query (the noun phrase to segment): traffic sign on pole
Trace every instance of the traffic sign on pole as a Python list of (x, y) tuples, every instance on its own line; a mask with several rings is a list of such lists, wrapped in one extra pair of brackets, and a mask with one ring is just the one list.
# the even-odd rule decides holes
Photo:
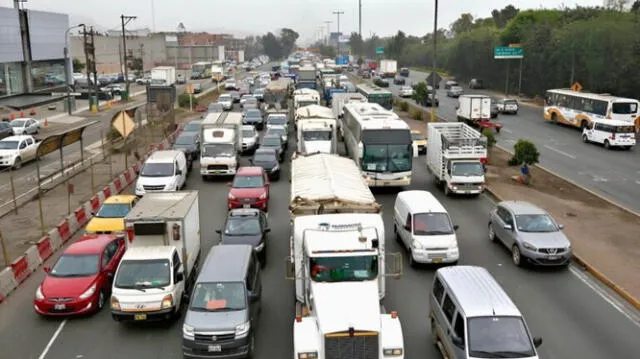
[(384, 47), (377, 47), (376, 50), (376, 54), (383, 54), (384, 52)]
[(496, 47), (494, 50), (494, 59), (521, 59), (524, 57), (524, 53), (523, 48), (519, 47)]
[(582, 91), (583, 88), (579, 82), (575, 82), (571, 87), (571, 90), (578, 92)]

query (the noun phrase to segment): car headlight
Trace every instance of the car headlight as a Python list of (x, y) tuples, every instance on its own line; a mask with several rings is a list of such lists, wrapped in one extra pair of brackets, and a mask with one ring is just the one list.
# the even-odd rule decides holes
[(417, 249), (422, 249), (424, 248), (419, 242), (415, 241), (413, 241), (411, 245), (412, 248)]
[(535, 246), (525, 241), (522, 242), (523, 247), (529, 250), (535, 251), (538, 249)]
[(119, 311), (121, 308), (119, 301), (115, 296), (112, 296), (110, 301), (111, 305), (111, 309)]
[(228, 194), (228, 199), (234, 200), (236, 199), (236, 195), (235, 197), (231, 192)]
[(263, 200), (261, 199), (265, 199), (267, 198), (267, 194), (266, 192), (262, 194), (261, 194), (259, 198), (259, 199)]
[(387, 349), (383, 349), (383, 355), (386, 356), (401, 356), (403, 353), (403, 349), (401, 348), (391, 348)]
[(79, 296), (80, 299), (86, 299), (93, 295), (95, 293), (97, 286), (95, 283), (92, 286)]
[(271, 169), (271, 173), (272, 172), (276, 171), (280, 169), (279, 166), (279, 164), (277, 164)]
[(235, 330), (235, 334), (236, 338), (241, 338), (247, 336), (248, 333), (250, 329), (250, 322), (246, 322), (246, 323), (236, 326)]
[(136, 185), (136, 190), (143, 190), (143, 187), (141, 183), (137, 182)]
[(315, 352), (308, 352), (298, 353), (298, 359), (314, 359), (318, 358), (318, 354), (317, 351)]
[(174, 302), (173, 297), (171, 294), (169, 294), (162, 299), (161, 305), (161, 309), (170, 308), (174, 306)]
[(44, 300), (45, 298), (45, 297), (42, 291), (42, 287), (40, 286), (38, 286), (35, 296), (37, 300)]
[(262, 242), (261, 243), (254, 247), (254, 250), (257, 252), (261, 252), (264, 248), (265, 244), (266, 243)]
[(186, 324), (183, 324), (183, 335), (186, 337), (194, 337), (194, 327), (191, 326)]

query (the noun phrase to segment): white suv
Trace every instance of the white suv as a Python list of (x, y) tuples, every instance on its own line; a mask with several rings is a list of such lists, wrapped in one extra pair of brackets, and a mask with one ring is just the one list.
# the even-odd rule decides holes
[(636, 145), (636, 131), (633, 123), (617, 120), (602, 120), (596, 119), (584, 128), (582, 138), (585, 143), (589, 143), (592, 142), (601, 144), (608, 149), (612, 147), (620, 147), (628, 150)]

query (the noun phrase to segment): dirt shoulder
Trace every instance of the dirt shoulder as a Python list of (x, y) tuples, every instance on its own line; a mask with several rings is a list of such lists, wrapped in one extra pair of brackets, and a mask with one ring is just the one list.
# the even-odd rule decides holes
[[(528, 201), (545, 209), (566, 227), (564, 231), (571, 240), (575, 253), (609, 279), (622, 288), (634, 298), (640, 298), (640, 281), (637, 276), (640, 271), (640, 235), (640, 220), (635, 216), (562, 179), (536, 167), (531, 170), (533, 181), (531, 186), (524, 186), (517, 183), (510, 178), (519, 175), (519, 167), (509, 167), (507, 163), (511, 155), (502, 149), (494, 148), (490, 150), (486, 185), (499, 197), (503, 199)], [(408, 119), (408, 113), (399, 112), (411, 128), (426, 132), (427, 123)]]

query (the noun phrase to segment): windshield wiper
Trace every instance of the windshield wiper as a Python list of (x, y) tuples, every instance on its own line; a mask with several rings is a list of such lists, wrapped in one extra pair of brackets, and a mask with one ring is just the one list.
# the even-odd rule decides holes
[(529, 353), (524, 352), (512, 351), (485, 351), (473, 350), (468, 353), (472, 356), (478, 356), (484, 358), (519, 358), (526, 357), (530, 356)]
[(222, 311), (228, 311), (241, 310), (237, 308), (227, 307), (220, 307), (222, 308), (217, 308), (212, 310), (208, 310), (211, 311), (215, 312)]

